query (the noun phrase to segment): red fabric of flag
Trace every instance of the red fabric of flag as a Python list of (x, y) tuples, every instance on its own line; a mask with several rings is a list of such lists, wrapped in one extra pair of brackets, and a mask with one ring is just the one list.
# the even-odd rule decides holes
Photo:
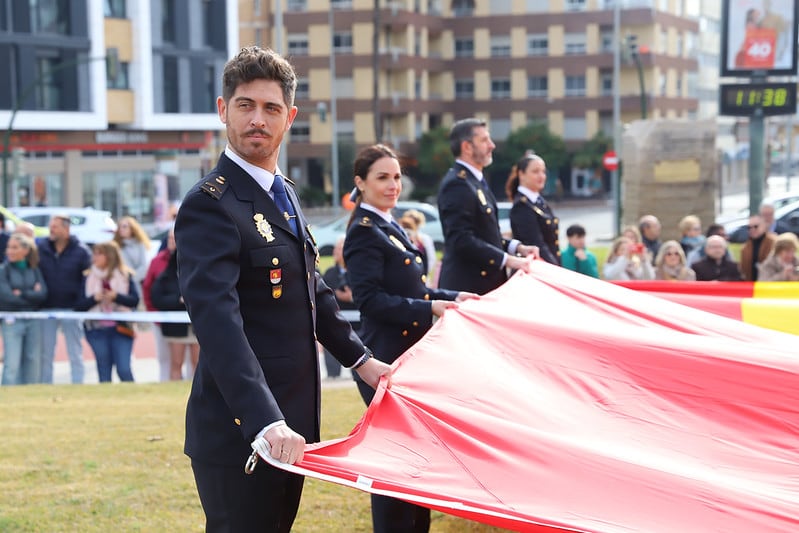
[(518, 273), (498, 290), (446, 312), (428, 334), (397, 361), (388, 387), (385, 379), (364, 417), (347, 438), (309, 446), (302, 464), (286, 469), (375, 492), (389, 494), (482, 522), (520, 531), (555, 530), (619, 532), (799, 531), (799, 347), (796, 336), (770, 331), (694, 309), (535, 261), (531, 274)]

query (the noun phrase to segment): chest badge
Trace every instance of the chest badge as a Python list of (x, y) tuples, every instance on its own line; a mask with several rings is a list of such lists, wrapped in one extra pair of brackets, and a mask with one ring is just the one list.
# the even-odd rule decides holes
[(481, 205), (486, 206), (487, 204), (486, 198), (482, 190), (478, 189), (477, 191), (477, 195)]
[(276, 269), (270, 269), (270, 282), (274, 285), (276, 285), (280, 283), (282, 279), (282, 269), (278, 268)]
[(394, 245), (403, 251), (406, 251), (406, 248), (400, 240), (393, 235), (389, 235), (389, 238)]
[(282, 285), (276, 285), (272, 287), (272, 295), (273, 299), (277, 299), (281, 298), (282, 294)]
[(264, 215), (260, 213), (256, 213), (253, 218), (255, 222), (256, 228), (259, 234), (266, 239), (267, 242), (271, 242), (275, 239), (271, 225), (264, 219)]

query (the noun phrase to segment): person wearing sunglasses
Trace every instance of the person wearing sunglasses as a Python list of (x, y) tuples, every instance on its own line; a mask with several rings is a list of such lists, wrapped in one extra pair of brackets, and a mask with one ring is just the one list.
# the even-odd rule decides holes
[(741, 259), (740, 264), (741, 272), (745, 281), (757, 281), (759, 276), (759, 266), (769, 255), (774, 246), (777, 236), (769, 231), (760, 214), (755, 214), (749, 217), (748, 232), (748, 238), (741, 250)]
[(696, 274), (687, 264), (686, 257), (680, 243), (674, 240), (669, 240), (662, 244), (655, 259), (655, 279), (660, 280), (687, 281), (694, 281), (696, 278)]

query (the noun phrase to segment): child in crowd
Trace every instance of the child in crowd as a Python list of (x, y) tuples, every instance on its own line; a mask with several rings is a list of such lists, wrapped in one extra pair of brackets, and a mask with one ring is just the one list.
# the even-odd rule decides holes
[(567, 228), (566, 234), (568, 241), (568, 246), (562, 250), (561, 261), (563, 267), (576, 272), (596, 278), (599, 278), (597, 259), (592, 252), (585, 247), (586, 231), (582, 225), (574, 224)]

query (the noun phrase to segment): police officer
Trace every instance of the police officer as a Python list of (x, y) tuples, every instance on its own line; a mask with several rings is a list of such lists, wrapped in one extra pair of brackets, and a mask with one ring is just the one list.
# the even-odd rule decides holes
[(320, 373), (316, 348), (316, 337), (345, 365), (356, 370), (372, 387), (390, 367), (373, 358), (340, 314), (334, 296), (314, 268), (317, 253), (292, 185), (281, 176), (277, 164), (280, 144), (298, 112), (293, 105), (296, 76), (289, 62), (272, 51), (250, 46), (226, 64), (223, 75), (223, 95), (217, 99), (219, 118), (226, 125), (228, 144), (215, 169), (188, 192), (180, 208), (175, 225), (180, 286), (201, 350), (187, 406), (185, 452), (190, 456), (200, 499), (205, 513), (207, 531), (290, 531), (299, 503), (304, 478), (261, 463), (248, 476), (244, 471), (254, 438), (267, 440), (272, 458), (292, 465), (302, 459), (305, 443), (319, 440)]
[[(457, 302), (477, 295), (445, 290), (430, 289), (426, 285), (426, 272), (418, 249), (392, 217), (391, 211), (395, 206), (402, 188), (400, 167), (397, 157), (391, 149), (380, 144), (362, 149), (354, 161), (356, 207), (351, 218), (344, 246), (344, 256), (355, 302), (361, 312), (362, 322), (361, 335), (384, 362), (391, 363), (421, 338), (431, 328), (433, 316), (441, 316), (446, 309), (455, 307)], [(396, 532), (428, 532), (430, 523), (430, 511), (426, 508), (385, 496), (371, 495), (373, 525), (375, 533)], [(356, 377), (360, 393), (367, 405), (371, 402), (375, 391)]]
[(541, 258), (550, 263), (560, 266), (559, 227), (559, 220), (541, 194), (545, 186), (547, 177), (545, 161), (538, 155), (529, 154), (521, 158), (513, 167), (506, 186), (506, 193), (513, 203), (510, 214), (512, 237), (525, 244), (538, 246)]
[(482, 170), (492, 162), (492, 152), (495, 147), (485, 122), (475, 118), (470, 118), (455, 122), (450, 133), (450, 147), (456, 160), (443, 179), (438, 193), (438, 206), (445, 239), (444, 253), (439, 281), (439, 287), (484, 294), (498, 287), (507, 280), (506, 268), (529, 272), (528, 256), (537, 257), (537, 247), (523, 244), (516, 240), (508, 241), (502, 237), (499, 228), (496, 199), (488, 186)]

